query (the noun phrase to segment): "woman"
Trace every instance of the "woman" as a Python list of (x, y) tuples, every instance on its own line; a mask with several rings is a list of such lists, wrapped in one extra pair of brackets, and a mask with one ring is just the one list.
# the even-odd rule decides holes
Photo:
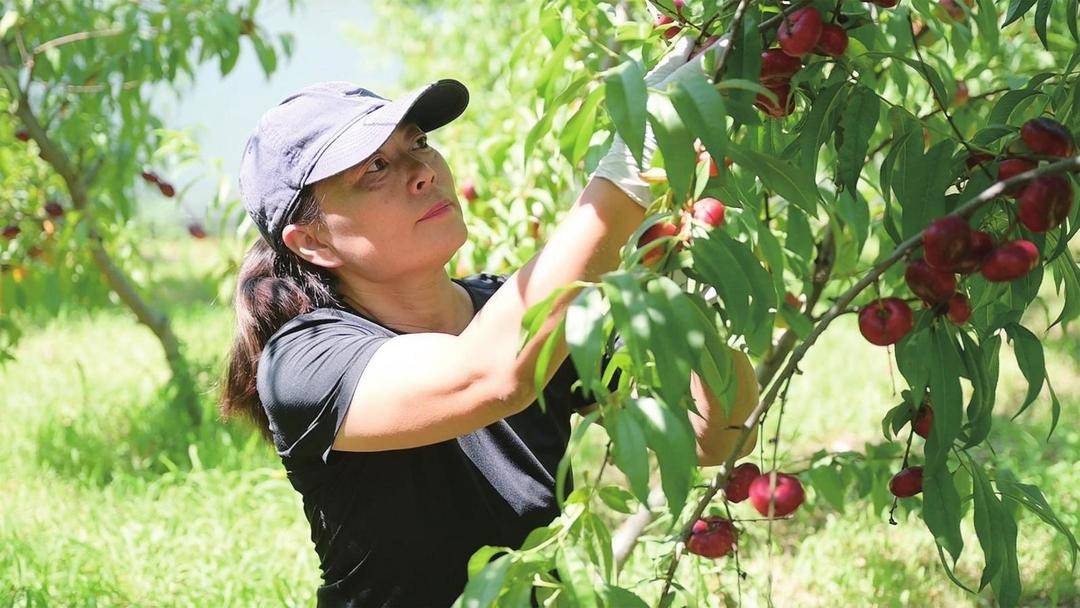
[[(447, 606), (464, 590), (468, 557), (484, 544), (518, 546), (532, 528), (548, 524), (557, 513), (554, 474), (567, 445), (570, 413), (591, 406), (581, 393), (568, 390), (576, 376), (561, 339), (546, 375), (546, 413), (537, 405), (532, 374), (541, 345), (559, 322), (575, 292), (559, 298), (544, 329), (519, 353), (519, 330), (524, 312), (557, 288), (577, 280), (594, 280), (619, 266), (618, 250), (643, 220), (650, 193), (625, 145), (617, 139), (577, 202), (540, 253), (509, 277), (482, 274), (464, 279), (448, 278), (444, 266), (468, 237), (452, 176), (444, 158), (426, 143), (426, 133), (458, 117), (468, 104), (468, 91), (456, 80), (440, 80), (394, 102), (346, 82), (320, 83), (294, 93), (262, 117), (245, 150), (240, 175), (241, 197), (261, 236), (244, 258), (236, 293), (237, 332), (229, 362), (221, 412), (250, 416), (274, 445), (294, 487), (301, 494), (323, 575), (318, 604), (330, 606)], [(648, 74), (647, 83), (660, 88), (701, 68), (699, 59), (687, 62), (694, 41), (687, 36)], [(756, 399), (756, 386), (745, 366), (740, 411), (743, 421)], [(651, 134), (646, 143), (647, 158), (656, 147)]]

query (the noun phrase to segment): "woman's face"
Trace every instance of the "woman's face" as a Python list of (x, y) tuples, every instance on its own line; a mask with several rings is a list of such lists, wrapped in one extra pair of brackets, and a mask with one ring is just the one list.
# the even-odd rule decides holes
[[(286, 231), (302, 231), (306, 234), (293, 237), (300, 248), (311, 247), (309, 258), (314, 263), (355, 273), (375, 281), (398, 275), (442, 269), (467, 238), (467, 231), (449, 167), (440, 153), (426, 144), (427, 136), (414, 123), (402, 123), (379, 149), (364, 161), (341, 173), (316, 183), (315, 188), (325, 219), (325, 226), (286, 227)], [(421, 219), (434, 206), (448, 200), (451, 207), (432, 217)], [(312, 243), (312, 229), (317, 243)]]

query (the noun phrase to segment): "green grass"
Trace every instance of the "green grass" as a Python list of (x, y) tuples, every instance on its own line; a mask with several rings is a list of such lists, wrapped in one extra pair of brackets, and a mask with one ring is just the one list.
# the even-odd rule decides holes
[[(222, 362), (232, 331), (232, 312), (211, 274), (222, 263), (212, 242), (164, 243), (157, 268), (175, 327), (195, 365), (208, 422), (196, 429), (169, 405), (162, 388), (168, 373), (155, 338), (122, 310), (69, 311), (27, 324), (17, 361), (0, 371), (0, 416), (7, 434), (0, 446), (0, 605), (165, 605), (198, 606), (313, 605), (319, 570), (301, 505), (272, 450), (241, 425), (217, 422), (214, 406)], [(863, 501), (851, 501), (842, 513), (812, 495), (796, 518), (773, 525), (773, 552), (768, 551), (766, 524), (747, 523), (740, 544), (740, 565), (749, 574), (741, 584), (743, 606), (763, 606), (771, 571), (773, 598), (777, 606), (992, 606), (989, 589), (973, 599), (944, 578), (930, 535), (916, 515), (899, 511), (897, 527)], [(854, 315), (847, 315), (828, 331), (801, 366), (805, 373), (793, 381), (782, 426), (781, 469), (821, 449), (837, 451), (881, 442), (879, 418), (900, 399), (894, 396), (886, 351), (865, 344), (854, 329)], [(996, 464), (1041, 487), (1059, 516), (1075, 531), (1080, 517), (1080, 337), (1070, 335), (1055, 331), (1045, 342), (1048, 371), (1063, 405), (1062, 422), (1048, 443), (1049, 399), (1046, 390), (1014, 427), (1006, 423), (1027, 388), (1010, 354), (1003, 354), (998, 412), (991, 438)], [(1065, 543), (1042, 522), (1026, 514), (1020, 520), (1020, 554), (1025, 606), (1080, 605)], [(678, 580), (689, 580), (691, 568), (707, 572), (701, 606), (735, 605), (737, 588), (732, 559), (713, 562), (685, 559)], [(634, 584), (657, 573), (657, 556), (671, 550), (664, 538), (667, 519), (652, 525), (619, 581), (651, 598), (658, 590)], [(574, 467), (579, 477), (595, 475), (607, 436), (593, 427)], [(964, 528), (965, 551), (957, 570), (967, 583), (977, 583), (982, 557), (972, 527)], [(620, 472), (607, 466), (604, 479), (624, 485)], [(738, 517), (755, 515), (746, 503), (735, 506)], [(1035, 317), (1033, 330), (1046, 326)]]

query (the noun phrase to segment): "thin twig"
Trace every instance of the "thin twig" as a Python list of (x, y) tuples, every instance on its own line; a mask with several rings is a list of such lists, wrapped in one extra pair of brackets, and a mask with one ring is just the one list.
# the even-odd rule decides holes
[(34, 48), (33, 53), (35, 55), (48, 51), (49, 49), (58, 47), (64, 44), (88, 39), (118, 35), (123, 33), (127, 30), (122, 27), (108, 28), (110, 29), (79, 32), (58, 37), (45, 42)]

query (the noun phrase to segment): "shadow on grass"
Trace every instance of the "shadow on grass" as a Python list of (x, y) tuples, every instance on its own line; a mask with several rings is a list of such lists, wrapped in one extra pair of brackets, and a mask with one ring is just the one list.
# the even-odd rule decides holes
[[(109, 408), (108, 416), (98, 413), (74, 419), (51, 417), (37, 429), (36, 442), (37, 458), (42, 465), (65, 477), (94, 485), (106, 485), (121, 478), (152, 479), (169, 472), (183, 472), (200, 469), (244, 470), (259, 466), (276, 465), (276, 455), (251, 426), (242, 421), (221, 422), (217, 410), (217, 387), (199, 386), (202, 424), (194, 424), (181, 406), (174, 403), (175, 389), (168, 383), (158, 388), (149, 401), (119, 402)], [(191, 373), (196, 377), (219, 378), (218, 362), (192, 364)]]

